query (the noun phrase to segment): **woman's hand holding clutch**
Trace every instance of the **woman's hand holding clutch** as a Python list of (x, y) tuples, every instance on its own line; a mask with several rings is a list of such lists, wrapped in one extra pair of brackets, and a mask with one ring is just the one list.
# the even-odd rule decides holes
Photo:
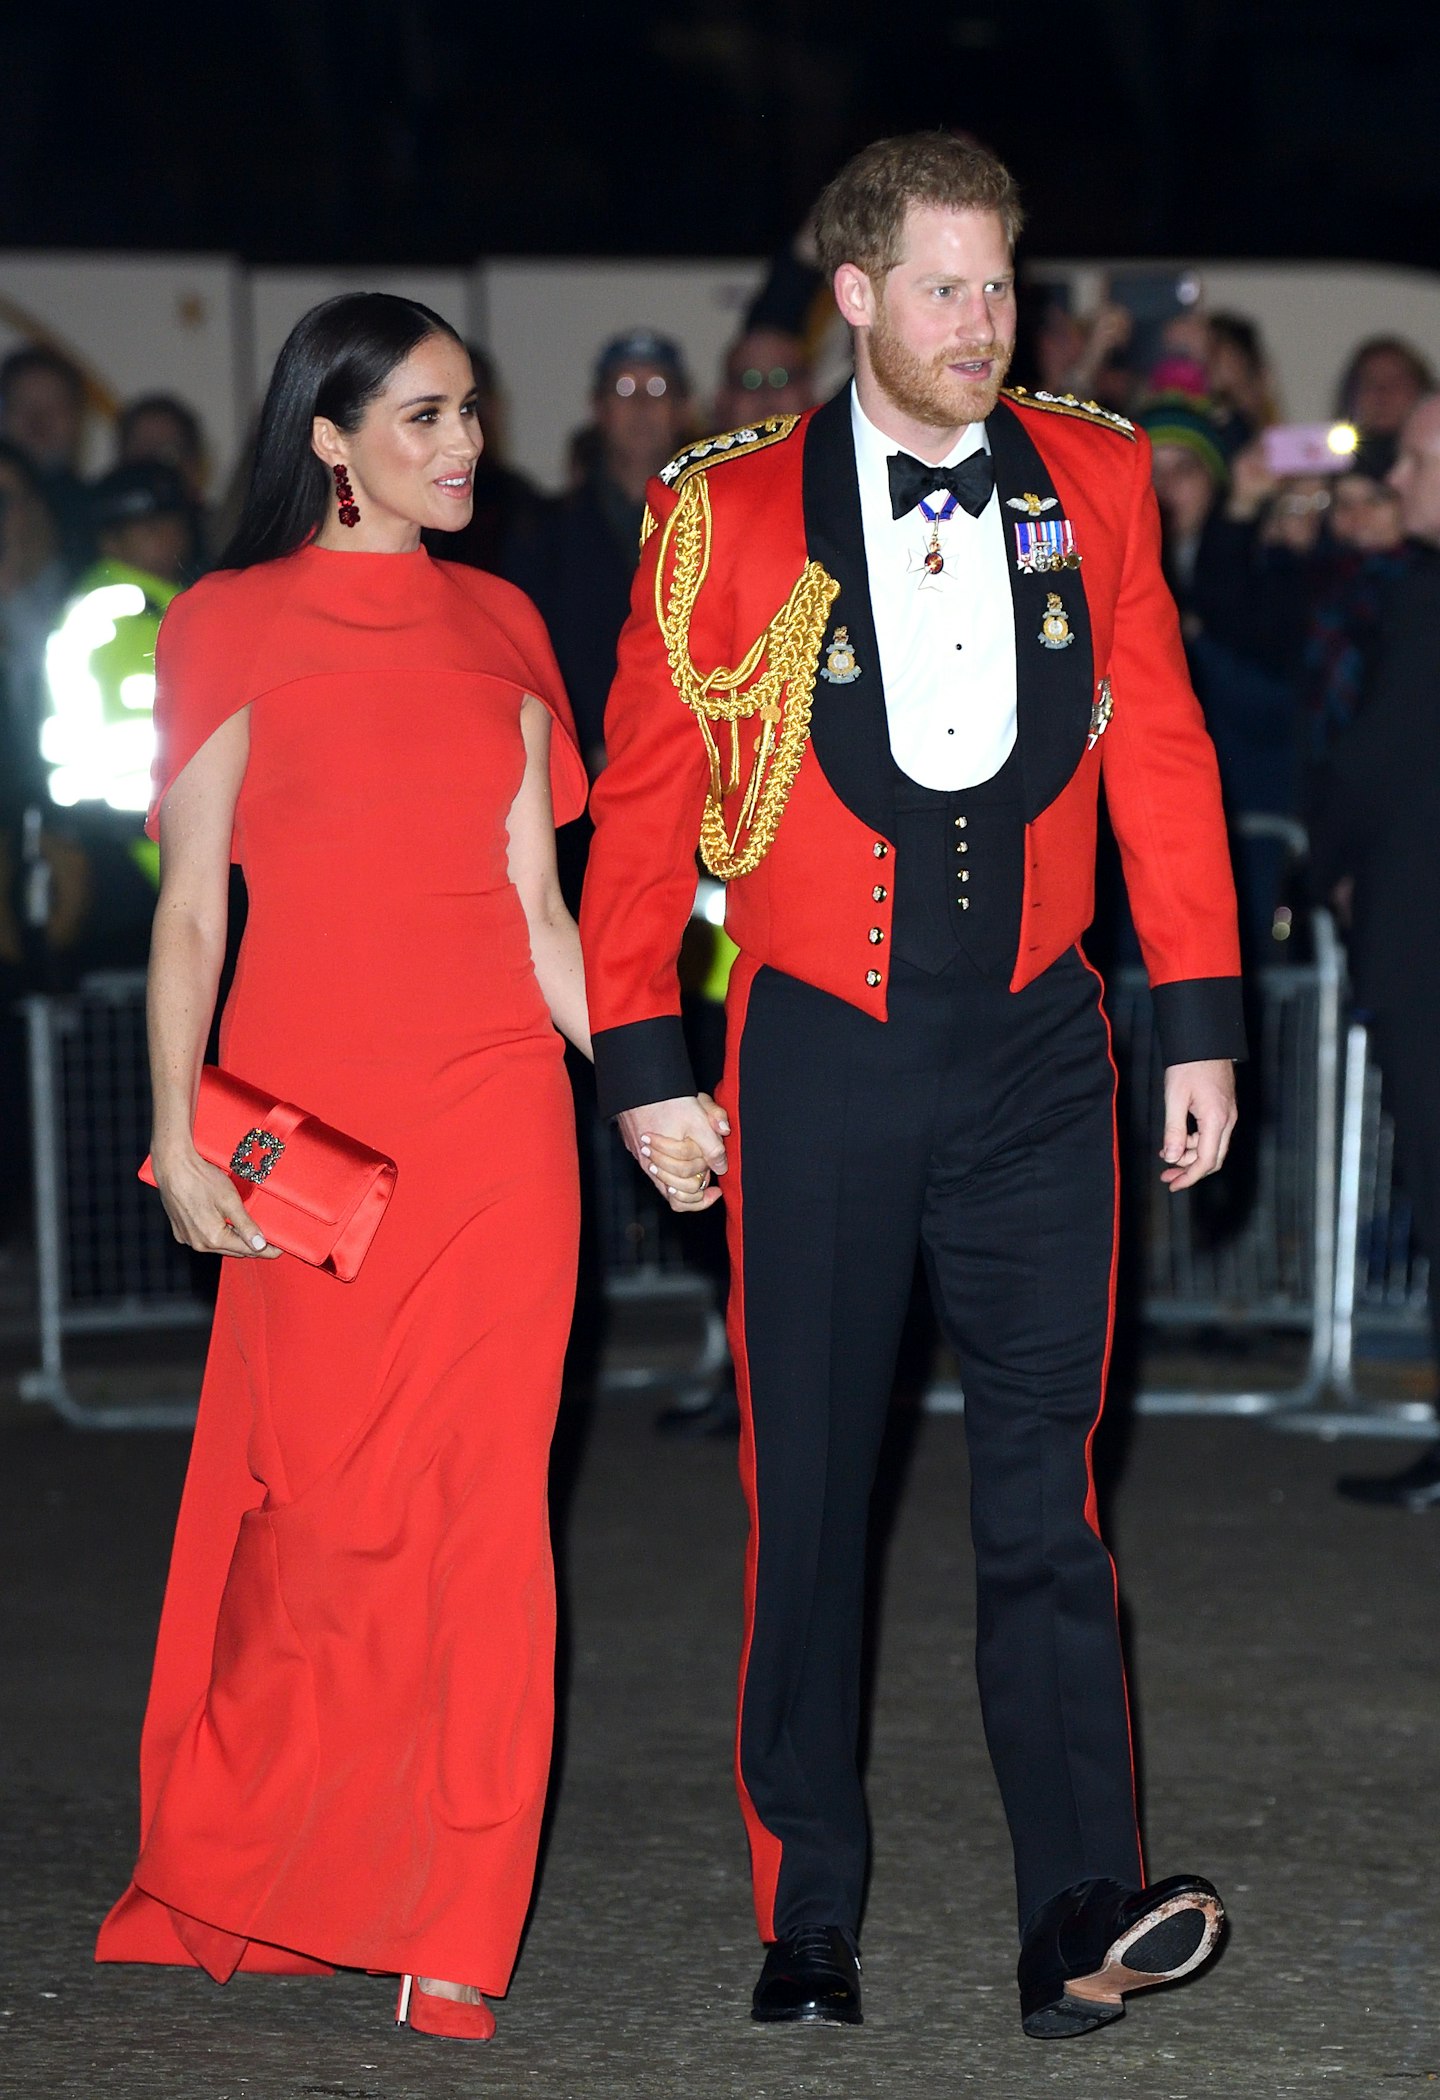
[(155, 1179), (176, 1240), (196, 1251), (265, 1259), (276, 1259), (282, 1250), (270, 1245), (246, 1212), (230, 1177), (207, 1162), (192, 1145), (169, 1156), (161, 1155), (154, 1159)]

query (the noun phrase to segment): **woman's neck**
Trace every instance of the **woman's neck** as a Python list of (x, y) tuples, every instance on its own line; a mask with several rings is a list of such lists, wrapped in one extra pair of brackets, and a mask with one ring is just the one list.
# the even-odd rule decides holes
[(327, 516), (312, 544), (328, 551), (380, 554), (403, 554), (416, 552), (421, 547), (421, 527), (417, 524), (399, 517), (370, 520), (362, 516), (359, 526), (347, 527), (334, 514)]

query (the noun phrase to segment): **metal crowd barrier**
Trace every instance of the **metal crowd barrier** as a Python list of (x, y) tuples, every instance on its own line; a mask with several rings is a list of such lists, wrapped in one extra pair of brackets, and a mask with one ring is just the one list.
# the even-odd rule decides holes
[[(1410, 1243), (1407, 1205), (1391, 1180), (1392, 1139), (1364, 1026), (1350, 1026), (1341, 1073), (1342, 964), (1331, 920), (1315, 914), (1311, 961), (1261, 969), (1252, 988), (1254, 1035), (1244, 1135), (1225, 1175), (1174, 1198), (1158, 1182), (1161, 1068), (1149, 994), (1140, 971), (1116, 973), (1107, 1000), (1122, 1081), (1122, 1187), (1145, 1327), (1177, 1339), (1190, 1330), (1190, 1351), (1202, 1358), (1216, 1338), (1257, 1346), (1276, 1335), (1304, 1358), (1298, 1376), (1277, 1392), (1244, 1381), (1149, 1387), (1138, 1397), (1143, 1412), (1268, 1415), (1278, 1426), (1329, 1434), (1423, 1434), (1431, 1412), (1419, 1403), (1363, 1400), (1354, 1367), (1366, 1344), (1425, 1341), (1427, 1269)], [(87, 979), (76, 995), (27, 999), (34, 1155), (40, 1364), (22, 1378), (21, 1393), (76, 1424), (131, 1429), (187, 1422), (194, 1407), (162, 1399), (83, 1399), (66, 1361), (74, 1337), (203, 1325), (210, 1311), (197, 1292), (195, 1260), (175, 1243), (156, 1197), (134, 1178), (149, 1135), (142, 977), (129, 973)], [(592, 1123), (596, 1220), (607, 1298), (680, 1307), (700, 1337), (686, 1368), (611, 1369), (608, 1387), (679, 1385), (698, 1397), (724, 1375), (727, 1357), (715, 1285), (689, 1262), (685, 1229), (630, 1161), (611, 1126)], [(958, 1390), (936, 1387), (927, 1400), (940, 1409), (961, 1404)]]
[(1173, 1197), (1158, 1179), (1157, 1135), (1162, 1125), (1163, 1070), (1148, 987), (1140, 970), (1116, 972), (1106, 996), (1121, 1087), (1122, 1204), (1130, 1207), (1142, 1325), (1171, 1337), (1194, 1329), (1197, 1350), (1209, 1338), (1254, 1344), (1267, 1335), (1302, 1337), (1307, 1343), (1303, 1368), (1292, 1384), (1272, 1389), (1241, 1380), (1227, 1385), (1146, 1385), (1136, 1402), (1144, 1413), (1271, 1414), (1312, 1404), (1325, 1389), (1332, 1357), (1336, 1243), (1336, 1148), (1343, 965), (1330, 915), (1318, 911), (1312, 920), (1312, 961), (1262, 967), (1250, 981), (1251, 1052), (1235, 1146), (1223, 1175)]
[[(1311, 961), (1262, 967), (1250, 981), (1251, 1052), (1237, 1144), (1223, 1175), (1173, 1197), (1159, 1180), (1158, 1145), (1163, 1122), (1163, 1066), (1146, 975), (1139, 967), (1111, 972), (1105, 999), (1119, 1081), (1118, 1130), (1121, 1170), (1122, 1270), (1144, 1331), (1165, 1337), (1181, 1363), (1214, 1355), (1214, 1342), (1239, 1346), (1239, 1361), (1273, 1337), (1304, 1354), (1299, 1374), (1288, 1386), (1262, 1387), (1245, 1378), (1172, 1384), (1147, 1381), (1135, 1398), (1140, 1413), (1275, 1416), (1313, 1406), (1325, 1391), (1332, 1357), (1336, 1246), (1336, 1149), (1343, 964), (1332, 920), (1321, 911), (1314, 916)], [(958, 1386), (939, 1383), (926, 1394), (927, 1407), (951, 1412), (964, 1404)]]
[[(200, 1284), (205, 1264), (176, 1243), (156, 1194), (136, 1179), (136, 1167), (148, 1148), (150, 1117), (143, 973), (88, 976), (75, 994), (30, 997), (22, 1003), (27, 1023), (34, 1164), (39, 1364), (20, 1378), (21, 1398), (48, 1406), (74, 1426), (113, 1429), (184, 1427), (194, 1420), (194, 1399), (87, 1397), (93, 1378), (75, 1375), (69, 1345), (75, 1338), (204, 1326), (211, 1315)], [(602, 1382), (609, 1388), (672, 1386), (701, 1398), (728, 1367), (723, 1323), (712, 1281), (687, 1264), (684, 1228), (626, 1154), (612, 1126), (590, 1119), (599, 1246), (606, 1298), (670, 1304), (698, 1339), (682, 1375), (639, 1367), (607, 1369)]]
[(1430, 1265), (1413, 1242), (1410, 1205), (1393, 1180), (1394, 1125), (1382, 1106), (1382, 1076), (1371, 1054), (1368, 1027), (1355, 1019), (1346, 1035), (1338, 1172), (1337, 1239), (1328, 1377), (1316, 1405), (1286, 1419), (1281, 1427), (1333, 1437), (1348, 1434), (1420, 1437), (1436, 1435), (1435, 1408), (1423, 1400), (1385, 1400), (1362, 1395), (1356, 1383), (1356, 1361), (1366, 1340), (1383, 1345), (1408, 1342), (1412, 1355), (1428, 1355), (1432, 1344), (1428, 1300)]
[(184, 1426), (193, 1419), (193, 1403), (160, 1400), (86, 1401), (78, 1397), (65, 1348), (71, 1337), (203, 1325), (210, 1310), (197, 1296), (195, 1260), (175, 1240), (155, 1193), (136, 1180), (136, 1167), (148, 1148), (149, 1114), (143, 974), (89, 976), (74, 996), (32, 996), (23, 1002), (28, 1034), (35, 1207), (40, 1365), (21, 1377), (21, 1398), (47, 1404), (72, 1425), (129, 1429)]

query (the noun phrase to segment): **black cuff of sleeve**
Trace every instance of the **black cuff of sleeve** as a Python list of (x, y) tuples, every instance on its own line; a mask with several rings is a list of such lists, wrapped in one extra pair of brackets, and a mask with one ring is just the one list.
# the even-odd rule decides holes
[(608, 1119), (636, 1106), (695, 1094), (696, 1086), (679, 1016), (662, 1016), (594, 1032), (593, 1043), (598, 1106), (601, 1116)]
[(1166, 983), (1152, 988), (1154, 1014), (1164, 1065), (1211, 1059), (1245, 1060), (1247, 1053), (1242, 987), (1239, 977), (1209, 977)]

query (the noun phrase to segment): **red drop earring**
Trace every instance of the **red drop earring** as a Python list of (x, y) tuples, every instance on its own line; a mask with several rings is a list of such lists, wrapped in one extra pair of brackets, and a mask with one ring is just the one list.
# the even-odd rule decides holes
[(361, 513), (354, 499), (354, 493), (344, 463), (336, 463), (333, 468), (340, 522), (347, 527), (353, 527), (359, 524)]

